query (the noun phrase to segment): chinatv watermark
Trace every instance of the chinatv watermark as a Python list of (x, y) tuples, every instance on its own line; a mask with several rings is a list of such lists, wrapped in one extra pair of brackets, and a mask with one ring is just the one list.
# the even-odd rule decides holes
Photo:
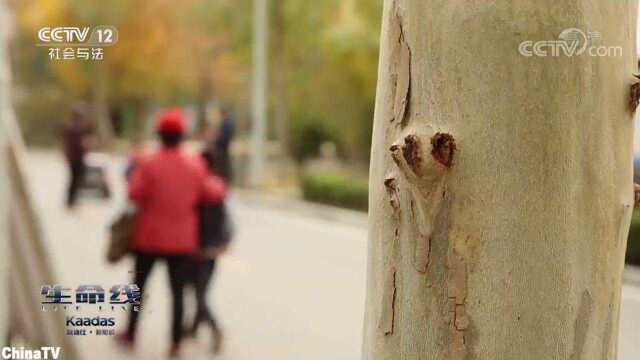
[(21, 347), (3, 347), (0, 353), (0, 358), (3, 359), (21, 360), (42, 359), (60, 359), (61, 351), (61, 347), (48, 347), (43, 347), (31, 349)]
[(558, 40), (550, 40), (534, 41), (528, 40), (521, 42), (518, 48), (521, 55), (528, 57), (536, 56), (541, 57), (554, 57), (565, 56), (570, 57), (583, 55), (599, 57), (619, 57), (623, 55), (623, 51), (622, 46), (613, 46), (597, 45), (601, 39), (601, 32), (593, 31), (586, 32), (576, 28), (569, 28), (562, 31), (558, 37)]
[(38, 32), (38, 37), (39, 43), (35, 46), (47, 47), (50, 60), (104, 60), (104, 48), (116, 44), (118, 40), (118, 30), (113, 26), (103, 25), (94, 27), (43, 27)]

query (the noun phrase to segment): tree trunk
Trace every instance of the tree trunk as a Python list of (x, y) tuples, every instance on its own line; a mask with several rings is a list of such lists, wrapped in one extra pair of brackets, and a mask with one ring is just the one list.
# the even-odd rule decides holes
[(112, 146), (114, 138), (114, 132), (109, 113), (107, 94), (107, 77), (106, 70), (102, 65), (104, 64), (98, 64), (95, 68), (96, 72), (96, 76), (93, 83), (92, 103), (92, 117), (95, 122), (97, 135), (101, 146), (108, 149)]
[(204, 64), (200, 70), (199, 89), (197, 104), (197, 113), (195, 130), (199, 133), (207, 127), (212, 125), (208, 123), (208, 119), (207, 112), (210, 99), (211, 100), (213, 91), (212, 86), (212, 81), (210, 71)]
[[(379, 78), (374, 126), (370, 189), (370, 237), (363, 359), (493, 360), (616, 359), (622, 269), (633, 200), (632, 171), (633, 114), (627, 106), (636, 60), (635, 43), (636, 1), (471, 1), (385, 0)], [(521, 41), (557, 40), (560, 33), (569, 28), (600, 32), (599, 45), (622, 46), (622, 54), (602, 57), (588, 55), (524, 56), (518, 51)]]
[(287, 87), (287, 80), (285, 58), (285, 42), (286, 30), (284, 8), (285, 4), (284, 0), (272, 1), (273, 21), (273, 33), (272, 37), (273, 45), (272, 61), (273, 73), (273, 104), (276, 135), (282, 149), (282, 153), (285, 157), (289, 157), (290, 148), (288, 112), (288, 106), (286, 93)]

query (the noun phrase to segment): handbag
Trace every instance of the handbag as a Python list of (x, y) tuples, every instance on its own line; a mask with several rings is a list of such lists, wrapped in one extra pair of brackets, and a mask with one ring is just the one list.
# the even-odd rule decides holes
[(210, 260), (214, 259), (219, 255), (225, 252), (233, 237), (233, 228), (226, 204), (223, 203), (219, 204), (202, 204), (199, 208), (199, 238), (201, 255)]
[(136, 210), (133, 208), (127, 208), (113, 221), (109, 227), (109, 244), (107, 254), (107, 261), (110, 263), (114, 263), (118, 262), (126, 255), (130, 252), (134, 232), (136, 216)]

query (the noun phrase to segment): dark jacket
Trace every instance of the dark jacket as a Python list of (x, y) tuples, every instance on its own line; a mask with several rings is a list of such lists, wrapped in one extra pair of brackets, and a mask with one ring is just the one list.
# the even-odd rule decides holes
[(232, 178), (232, 166), (230, 152), (230, 146), (234, 136), (235, 130), (234, 121), (230, 118), (225, 118), (220, 125), (217, 137), (214, 143), (209, 148), (204, 157), (208, 157), (207, 161), (215, 163), (215, 172), (227, 182), (230, 182)]
[(199, 210), (200, 222), (200, 248), (216, 248), (226, 246), (231, 240), (231, 231), (230, 224), (225, 204), (212, 205), (208, 204), (201, 205)]
[[(221, 202), (216, 204), (204, 203), (199, 206), (200, 227), (199, 228), (200, 248), (204, 248), (221, 247), (226, 245), (231, 241), (232, 233), (231, 223), (225, 203)], [(219, 170), (220, 166), (219, 159), (216, 154), (206, 150), (202, 155), (208, 167), (210, 173), (215, 174), (220, 174)]]
[(87, 150), (85, 142), (86, 137), (90, 134), (90, 128), (79, 122), (72, 122), (64, 128), (63, 133), (64, 152), (68, 162), (73, 163), (82, 162)]

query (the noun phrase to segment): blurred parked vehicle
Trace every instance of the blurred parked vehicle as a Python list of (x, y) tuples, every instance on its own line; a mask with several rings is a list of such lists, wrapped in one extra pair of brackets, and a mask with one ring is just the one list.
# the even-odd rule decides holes
[(107, 178), (107, 172), (108, 156), (105, 154), (94, 152), (90, 152), (85, 156), (86, 172), (82, 183), (81, 190), (86, 191), (84, 190), (94, 191), (103, 198), (107, 199), (110, 197), (111, 193)]

